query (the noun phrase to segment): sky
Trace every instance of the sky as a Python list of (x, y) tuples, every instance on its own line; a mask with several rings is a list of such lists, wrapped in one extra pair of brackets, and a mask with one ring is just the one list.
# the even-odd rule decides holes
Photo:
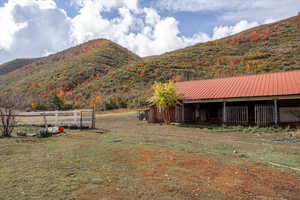
[(300, 10), (300, 0), (295, 0), (0, 0), (0, 64), (18, 58), (28, 58), (46, 56), (93, 39), (105, 38), (113, 41), (127, 48), (142, 57), (160, 54), (195, 44), (217, 39), (228, 36), (259, 25), (273, 22), (296, 15)]

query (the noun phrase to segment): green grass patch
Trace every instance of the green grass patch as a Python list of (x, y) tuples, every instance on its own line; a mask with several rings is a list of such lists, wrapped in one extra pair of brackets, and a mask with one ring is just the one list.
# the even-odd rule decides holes
[(231, 132), (250, 133), (279, 133), (294, 132), (298, 130), (289, 128), (273, 127), (264, 127), (246, 126), (216, 126), (198, 125), (179, 125), (180, 127), (193, 128), (200, 129), (209, 130), (213, 132)]

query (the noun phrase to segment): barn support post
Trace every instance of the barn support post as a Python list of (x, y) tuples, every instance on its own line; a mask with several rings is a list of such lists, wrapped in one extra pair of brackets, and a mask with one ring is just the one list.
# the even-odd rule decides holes
[(195, 120), (194, 121), (198, 122), (200, 117), (200, 103), (198, 103), (197, 105), (196, 103), (195, 116)]
[(274, 103), (274, 119), (275, 125), (278, 125), (279, 121), (278, 116), (278, 102), (275, 98)]
[(223, 102), (223, 125), (226, 125), (227, 121), (227, 115), (226, 102)]
[(185, 123), (185, 107), (183, 102), (182, 105), (182, 123)]

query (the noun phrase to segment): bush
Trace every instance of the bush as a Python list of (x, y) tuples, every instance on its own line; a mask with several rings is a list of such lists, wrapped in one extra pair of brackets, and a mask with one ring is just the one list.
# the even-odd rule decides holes
[(148, 105), (147, 100), (148, 99), (144, 96), (137, 96), (137, 97), (130, 99), (129, 99), (127, 107), (129, 108), (133, 108), (144, 107)]

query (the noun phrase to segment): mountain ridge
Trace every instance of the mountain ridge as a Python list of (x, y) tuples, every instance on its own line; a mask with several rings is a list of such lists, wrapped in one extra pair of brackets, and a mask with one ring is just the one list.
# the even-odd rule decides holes
[(2, 64), (0, 66), (0, 76), (3, 75), (4, 75), (18, 69), (30, 64), (36, 61), (41, 58), (19, 58)]

